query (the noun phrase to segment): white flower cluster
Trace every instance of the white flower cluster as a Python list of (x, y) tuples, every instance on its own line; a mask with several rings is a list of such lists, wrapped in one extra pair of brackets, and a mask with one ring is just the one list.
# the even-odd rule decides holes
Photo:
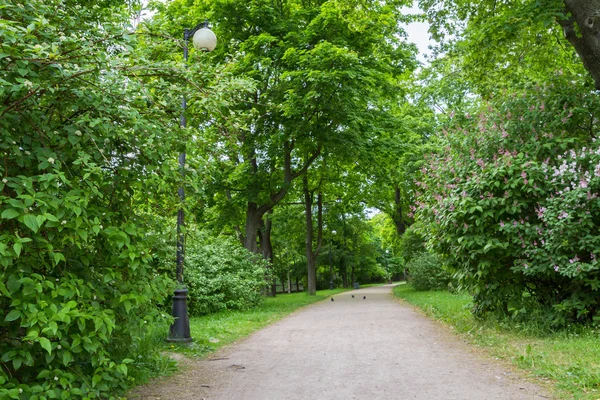
[[(559, 191), (558, 194), (581, 188), (585, 189), (589, 187), (590, 182), (593, 177), (600, 177), (600, 165), (595, 165), (592, 172), (583, 170), (581, 161), (585, 160), (594, 156), (600, 155), (600, 148), (594, 149), (589, 149), (584, 146), (578, 154), (575, 150), (570, 150), (562, 155), (556, 157), (563, 162), (557, 167), (552, 167), (552, 182), (561, 184), (565, 186), (564, 191)], [(548, 168), (545, 162), (543, 168), (544, 172), (548, 172)]]

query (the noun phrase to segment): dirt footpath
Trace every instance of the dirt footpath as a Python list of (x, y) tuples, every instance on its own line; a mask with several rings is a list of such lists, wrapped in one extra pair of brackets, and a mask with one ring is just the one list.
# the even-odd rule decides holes
[(390, 285), (357, 290), (336, 295), (333, 302), (327, 300), (305, 308), (258, 332), (238, 344), (219, 351), (206, 360), (185, 361), (185, 371), (177, 376), (140, 388), (131, 394), (131, 399), (226, 400), (362, 399), (489, 400), (546, 399), (551, 397), (544, 390), (518, 377), (498, 363), (474, 351), (438, 324), (427, 319), (393, 298)]

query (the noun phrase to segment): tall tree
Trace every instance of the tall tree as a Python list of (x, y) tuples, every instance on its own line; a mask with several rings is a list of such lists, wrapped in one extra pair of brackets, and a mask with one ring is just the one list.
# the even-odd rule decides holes
[[(236, 207), (243, 205), (244, 209), (238, 215), (240, 237), (245, 247), (255, 252), (259, 251), (257, 238), (263, 216), (286, 196), (294, 180), (302, 176), (320, 154), (338, 151), (351, 152), (353, 147), (369, 139), (372, 121), (372, 109), (397, 92), (397, 79), (414, 67), (414, 47), (406, 45), (402, 40), (403, 33), (398, 23), (402, 18), (399, 9), (404, 1), (393, 1), (373, 3), (364, 0), (307, 2), (294, 0), (278, 1), (237, 1), (197, 2), (192, 7), (183, 1), (176, 1), (164, 11), (163, 18), (171, 18), (177, 21), (193, 21), (192, 16), (207, 15), (215, 22), (215, 30), (222, 46), (215, 56), (225, 58), (234, 55), (236, 62), (235, 73), (256, 80), (257, 88), (253, 95), (230, 111), (244, 116), (245, 122), (237, 126), (227, 125), (228, 115), (214, 116), (214, 123), (206, 129), (213, 132), (210, 160), (219, 160), (220, 180), (214, 188), (221, 199)], [(206, 158), (207, 146), (202, 146), (198, 154)]]

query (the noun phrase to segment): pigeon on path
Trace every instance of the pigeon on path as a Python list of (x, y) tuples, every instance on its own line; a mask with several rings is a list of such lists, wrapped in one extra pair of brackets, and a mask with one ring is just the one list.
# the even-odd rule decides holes
[(366, 298), (366, 296), (363, 296), (363, 300), (367, 299)]
[(331, 298), (331, 301), (334, 302), (334, 300), (335, 299)]
[(353, 298), (355, 298), (355, 296), (353, 295), (350, 296)]

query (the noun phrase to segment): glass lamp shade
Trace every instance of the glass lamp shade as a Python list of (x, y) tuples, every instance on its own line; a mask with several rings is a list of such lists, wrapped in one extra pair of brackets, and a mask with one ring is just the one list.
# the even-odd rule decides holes
[(199, 50), (206, 51), (210, 52), (210, 51), (214, 50), (217, 44), (217, 39), (215, 34), (208, 28), (204, 27), (195, 32), (192, 39), (194, 47)]

